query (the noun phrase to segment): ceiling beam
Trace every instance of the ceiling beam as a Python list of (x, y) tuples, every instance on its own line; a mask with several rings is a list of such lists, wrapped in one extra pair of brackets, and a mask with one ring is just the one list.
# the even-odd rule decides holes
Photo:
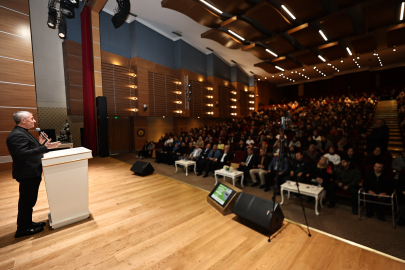
[(89, 6), (91, 10), (91, 11), (95, 12), (100, 13), (101, 11), (104, 7), (108, 0), (90, 0), (89, 2)]

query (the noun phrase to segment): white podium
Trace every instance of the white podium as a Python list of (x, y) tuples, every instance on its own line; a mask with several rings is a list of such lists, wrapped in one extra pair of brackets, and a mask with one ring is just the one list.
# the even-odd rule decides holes
[(89, 217), (90, 213), (88, 206), (89, 205), (88, 194), (88, 159), (92, 158), (92, 154), (91, 150), (81, 147), (55, 151), (44, 154), (42, 161), (43, 169), (48, 201), (50, 209), (50, 213), (48, 214), (50, 226), (54, 229), (62, 227), (69, 224), (83, 220)]

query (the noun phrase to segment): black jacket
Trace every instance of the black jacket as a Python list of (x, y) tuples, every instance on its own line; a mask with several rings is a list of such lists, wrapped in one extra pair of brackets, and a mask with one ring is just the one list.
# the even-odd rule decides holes
[(370, 190), (376, 193), (377, 194), (382, 193), (386, 193), (387, 195), (391, 195), (393, 188), (393, 186), (390, 178), (387, 173), (383, 172), (380, 176), (378, 181), (374, 171), (372, 171), (366, 175), (364, 179), (363, 186), (364, 190), (367, 192)]
[(303, 159), (299, 161), (297, 160), (293, 160), (291, 165), (289, 169), (290, 169), (290, 172), (293, 171), (295, 172), (295, 175), (302, 172), (302, 177), (305, 177), (306, 174), (310, 173), (311, 169), (311, 165), (305, 160)]
[(21, 127), (16, 126), (11, 132), (7, 138), (6, 143), (11, 156), (13, 160), (12, 172), (13, 178), (17, 180), (17, 181), (29, 178), (37, 177), (42, 174), (42, 163), (41, 159), (44, 153), (48, 151), (45, 145), (41, 145), (36, 138), (25, 129)]
[(268, 167), (272, 160), (272, 158), (266, 155), (265, 156), (263, 162), (263, 164), (261, 164), (262, 157), (259, 155), (257, 158), (257, 165), (264, 165), (264, 168), (262, 169), (267, 170)]
[(200, 156), (200, 160), (204, 159), (205, 160), (206, 160), (211, 150), (211, 148), (206, 148), (202, 150)]
[[(256, 155), (252, 154), (252, 156), (247, 167), (251, 169), (251, 168), (256, 167), (257, 167), (258, 160)], [(241, 162), (246, 162), (249, 155), (246, 155), (242, 160)]]
[[(224, 159), (224, 164), (229, 164), (227, 163), (233, 159), (233, 154), (232, 152), (228, 152)], [(222, 158), (223, 157), (225, 153), (222, 153), (218, 159), (217, 158), (217, 162), (221, 162)]]
[(389, 138), (389, 129), (387, 125), (384, 126), (380, 128), (374, 128), (371, 133), (371, 134), (367, 136), (367, 148), (368, 152), (372, 152), (376, 147), (380, 147), (383, 153), (387, 151)]

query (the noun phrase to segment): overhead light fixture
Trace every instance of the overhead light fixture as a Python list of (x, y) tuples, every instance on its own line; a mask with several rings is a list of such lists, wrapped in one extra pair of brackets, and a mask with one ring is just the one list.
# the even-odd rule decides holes
[(324, 38), (325, 42), (326, 41), (328, 40), (326, 36), (325, 35), (322, 30), (319, 30), (320, 35)]
[(341, 58), (341, 63), (343, 63), (343, 58)]
[(258, 81), (260, 81), (260, 78), (258, 78)]
[(350, 56), (352, 55), (352, 53), (349, 47), (346, 47), (346, 49)]
[(70, 19), (75, 18), (75, 14), (74, 9), (78, 7), (78, 3), (73, 3), (72, 1), (66, 0), (61, 0), (60, 3), (60, 11), (64, 14), (66, 18)]
[(395, 53), (396, 49), (395, 44), (393, 47), (393, 50)]
[(245, 39), (231, 30), (228, 29), (228, 30), (230, 33), (243, 41), (245, 40)]
[(326, 60), (320, 55), (318, 55), (318, 59), (319, 58), (324, 62), (326, 62)]
[(405, 2), (402, 2), (401, 6), (400, 21), (402, 21), (404, 16), (404, 8)]
[(266, 51), (276, 57), (278, 56), (278, 55), (271, 51), (272, 50), (266, 49)]
[(61, 13), (58, 29), (58, 34), (61, 39), (66, 39), (66, 32), (67, 28), (66, 25), (66, 21), (65, 17)]
[(292, 19), (294, 20), (297, 18), (283, 5), (281, 5), (281, 6)]
[(223, 14), (223, 12), (214, 6), (207, 2), (203, 0), (200, 0), (200, 1), (212, 9), (221, 14)]
[(283, 71), (285, 70), (280, 67), (279, 66), (275, 66), (275, 68), (280, 69), (278, 70), (285, 72)]
[(131, 7), (130, 0), (117, 0), (118, 7), (117, 8), (118, 11), (114, 15), (111, 20), (113, 24), (114, 27), (117, 28), (121, 27), (124, 24), (128, 17), (130, 12)]

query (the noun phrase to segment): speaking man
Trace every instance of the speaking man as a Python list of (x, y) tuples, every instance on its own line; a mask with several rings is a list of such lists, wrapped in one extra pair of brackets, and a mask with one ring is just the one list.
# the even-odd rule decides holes
[(45, 222), (38, 223), (32, 222), (32, 212), (37, 200), (39, 187), (41, 182), (42, 166), (41, 159), (48, 150), (59, 146), (60, 142), (51, 143), (49, 138), (48, 142), (41, 134), (38, 141), (28, 130), (34, 128), (36, 122), (31, 112), (23, 111), (17, 111), (13, 116), (16, 125), (7, 138), (6, 143), (11, 156), (13, 160), (12, 171), (13, 178), (19, 182), (19, 199), (18, 206), (17, 229), (15, 238), (31, 235), (41, 232), (46, 224)]

